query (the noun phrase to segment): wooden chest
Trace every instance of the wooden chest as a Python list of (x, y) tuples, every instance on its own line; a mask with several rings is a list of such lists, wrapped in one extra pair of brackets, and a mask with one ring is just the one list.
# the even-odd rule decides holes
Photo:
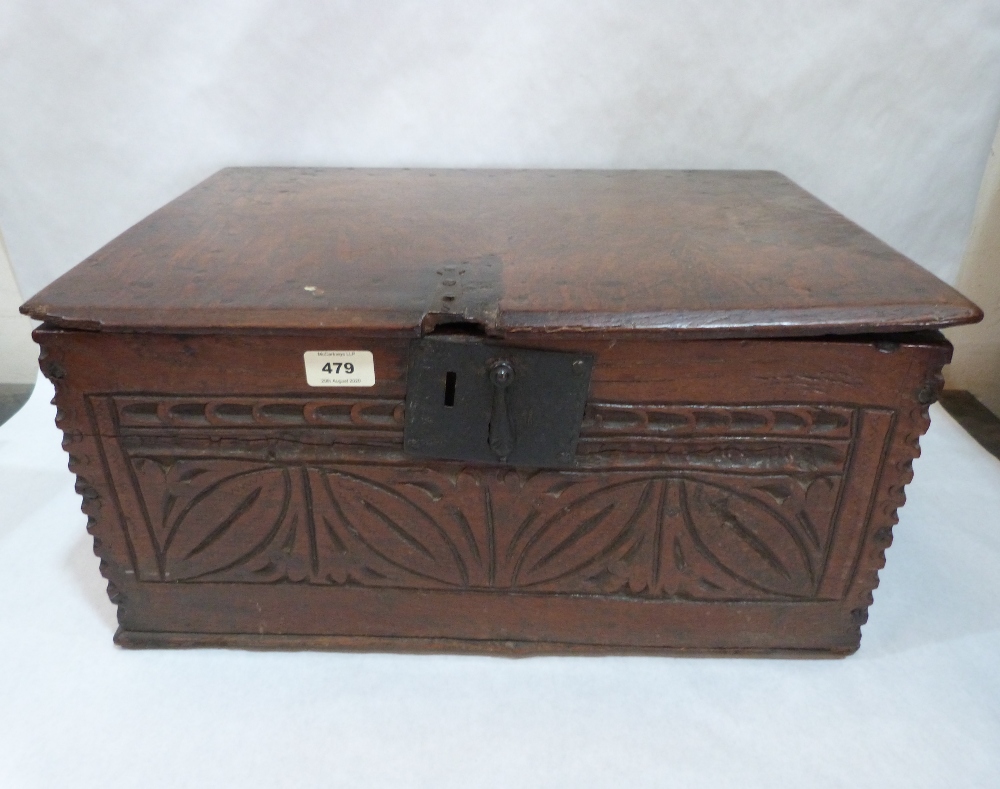
[(848, 653), (856, 649), (891, 532), (951, 347), (935, 329), (978, 320), (980, 310), (953, 290), (775, 172), (431, 171), (252, 168), (224, 170), (141, 222), (37, 295), (22, 310), (38, 320), (43, 372), (56, 384), (57, 418), (120, 624), (116, 642), (125, 646), (223, 646), (477, 652), (506, 654), (659, 652)]

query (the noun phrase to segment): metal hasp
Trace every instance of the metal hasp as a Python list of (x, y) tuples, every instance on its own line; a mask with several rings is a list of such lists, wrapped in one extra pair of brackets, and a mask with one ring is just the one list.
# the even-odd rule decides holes
[(572, 466), (589, 389), (593, 360), (590, 355), (513, 348), (465, 335), (441, 335), (412, 341), (409, 352), (404, 437), (405, 454), (422, 458), (461, 460), (539, 468)]

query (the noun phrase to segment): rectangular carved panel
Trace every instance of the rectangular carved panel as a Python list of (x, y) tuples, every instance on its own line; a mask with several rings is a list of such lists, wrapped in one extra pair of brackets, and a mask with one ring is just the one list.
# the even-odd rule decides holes
[(90, 398), (95, 418), (116, 434), (100, 441), (117, 489), (130, 490), (122, 516), (137, 548), (136, 572), (143, 580), (166, 582), (301, 583), (423, 589), (478, 589), (705, 600), (803, 600), (839, 597), (844, 585), (825, 582), (860, 412), (850, 407), (789, 404), (766, 406), (590, 404), (583, 429), (578, 469), (558, 471), (494, 468), (453, 463), (415, 464), (401, 454), (401, 404), (376, 398), (164, 398), (130, 396)]
[(807, 477), (615, 472), (600, 473), (499, 471), (480, 468), (437, 469), (369, 466), (287, 466), (217, 458), (181, 459), (136, 457), (133, 464), (146, 511), (150, 514), (162, 581), (308, 582), (413, 588), (474, 588), (719, 599), (814, 598), (824, 567), (841, 480), (839, 474)]

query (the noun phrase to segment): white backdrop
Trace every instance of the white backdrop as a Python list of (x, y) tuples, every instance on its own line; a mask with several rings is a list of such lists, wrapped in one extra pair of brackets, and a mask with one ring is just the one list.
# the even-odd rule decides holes
[[(0, 220), (23, 292), (30, 294), (149, 212), (222, 166), (239, 164), (776, 168), (936, 273), (953, 279), (964, 246), (980, 178), (1000, 110), (1000, 1), (971, 0), (599, 2), (595, 0), (368, 2), (0, 0)], [(1000, 466), (937, 408), (859, 654), (842, 661), (415, 658), (394, 656), (220, 652), (124, 652), (111, 645), (114, 622), (47, 401), (52, 391), (44, 381), (30, 405), (0, 431), (0, 752), (0, 785), (97, 787), (129, 775), (147, 786), (233, 785), (248, 786), (639, 786), (996, 787), (1000, 773), (1000, 607)]]
[(27, 296), (169, 199), (224, 165), (243, 164), (749, 168), (778, 169), (946, 280), (953, 279), (965, 244), (978, 186), (1000, 108), (1000, 4), (994, 0), (826, 0), (724, 0), (677, 2), (577, 0), (386, 2), (319, 2), (315, 0), (102, 0), (3, 0), (0, 4), (0, 221), (21, 288)]

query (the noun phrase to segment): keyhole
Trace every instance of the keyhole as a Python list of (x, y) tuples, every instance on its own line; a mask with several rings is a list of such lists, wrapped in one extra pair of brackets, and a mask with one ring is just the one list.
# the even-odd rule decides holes
[(456, 382), (457, 376), (455, 372), (450, 371), (446, 373), (444, 405), (447, 407), (454, 407)]

